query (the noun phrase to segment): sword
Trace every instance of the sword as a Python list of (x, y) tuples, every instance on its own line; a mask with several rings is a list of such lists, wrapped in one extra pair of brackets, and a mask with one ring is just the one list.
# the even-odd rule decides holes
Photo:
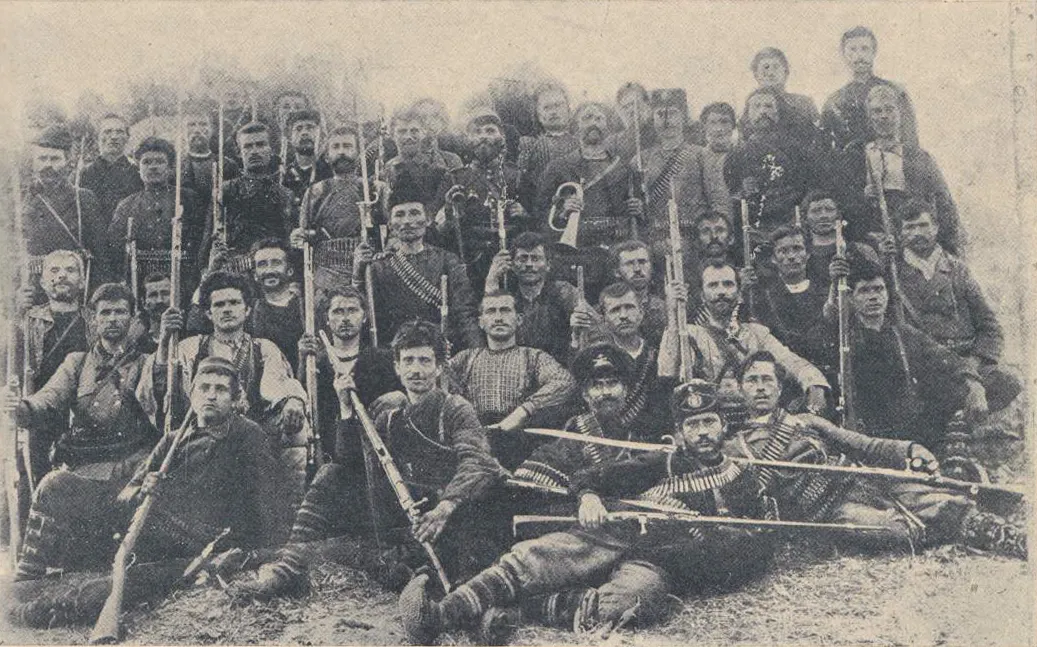
[[(593, 436), (556, 429), (544, 428), (523, 428), (520, 433), (564, 439), (580, 442), (640, 451), (649, 451), (673, 453), (676, 449), (675, 445), (670, 444), (652, 443), (615, 439)], [(498, 431), (500, 429), (492, 428)]]

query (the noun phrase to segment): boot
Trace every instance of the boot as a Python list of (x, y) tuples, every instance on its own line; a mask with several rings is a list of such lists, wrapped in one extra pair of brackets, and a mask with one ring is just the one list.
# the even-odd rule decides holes
[(241, 598), (248, 598), (264, 601), (277, 597), (302, 597), (310, 593), (310, 582), (307, 572), (298, 570), (283, 560), (279, 560), (261, 566), (253, 577), (234, 583), (231, 588), (232, 595)]
[(414, 645), (433, 645), (443, 629), (442, 613), (439, 604), (432, 600), (428, 591), (429, 575), (424, 573), (415, 577), (403, 590), (398, 601), (398, 610), (403, 627), (409, 642)]
[(989, 482), (989, 476), (985, 468), (973, 459), (969, 444), (971, 437), (963, 414), (959, 410), (948, 424), (944, 438), (940, 459), (940, 466), (942, 474), (948, 477), (966, 481), (984, 483)]
[(984, 512), (974, 511), (963, 520), (961, 541), (964, 545), (974, 548), (1024, 560), (1027, 560), (1026, 534), (1025, 530), (1009, 522), (1000, 516)]

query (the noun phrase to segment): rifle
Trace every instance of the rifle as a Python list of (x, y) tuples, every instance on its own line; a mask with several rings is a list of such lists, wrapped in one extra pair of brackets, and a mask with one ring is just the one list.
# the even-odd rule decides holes
[[(13, 572), (17, 567), (21, 536), (21, 511), (18, 493), (19, 487), (18, 455), (19, 451), (19, 431), (16, 416), (13, 411), (3, 417), (3, 427), (0, 431), (0, 444), (3, 448), (3, 457), (0, 465), (4, 478), (4, 489), (9, 521), (9, 539), (8, 550)], [(8, 296), (8, 324), (5, 350), (6, 354), (7, 387), (11, 393), (22, 393), (22, 386), (17, 369), (17, 346), (20, 333), (17, 292), (15, 288)], [(22, 233), (22, 222), (20, 186), (20, 178), (16, 170), (12, 173), (13, 225), (13, 237), (16, 242), (15, 253), (20, 275), (19, 287), (24, 287), (28, 281), (27, 260), (23, 252), (24, 240)], [(31, 464), (26, 456), (26, 469), (31, 475)], [(27, 355), (21, 359), (27, 366), (30, 360)]]
[[(841, 417), (841, 427), (856, 431), (858, 427), (855, 411), (856, 394), (853, 374), (851, 336), (851, 314), (848, 299), (849, 288), (846, 277), (839, 277), (837, 285), (838, 335), (839, 350), (839, 373), (838, 378), (840, 390), (837, 409)], [(835, 223), (836, 243), (836, 255), (846, 258), (847, 249), (846, 242), (843, 233), (843, 222), (840, 217)]]
[[(440, 288), (441, 299), (440, 306), (440, 329), (445, 341), (449, 339), (449, 319), (448, 282), (448, 275), (441, 275)], [(447, 357), (449, 360), (449, 342), (447, 341), (448, 352)]]
[[(914, 381), (912, 377), (908, 358), (899, 327), (905, 322), (901, 287), (896, 259), (889, 259), (889, 276), (892, 289), (890, 293), (893, 318), (892, 329), (899, 357), (905, 376), (908, 393), (913, 396), (915, 392)], [(888, 238), (894, 236), (883, 185), (877, 176), (866, 153), (865, 164), (870, 183), (876, 190), (884, 235)]]
[[(89, 638), (89, 644), (117, 644), (121, 638), (121, 627), (120, 618), (123, 602), (128, 568), (132, 560), (133, 552), (142, 532), (154, 501), (154, 493), (148, 492), (138, 506), (116, 553), (113, 564), (111, 590), (99, 615)], [(175, 434), (168, 450), (158, 470), (160, 478), (168, 473), (172, 461), (191, 425), (192, 415), (188, 414)], [(168, 425), (169, 416), (165, 417)]]
[[(403, 478), (362, 402), (355, 391), (349, 391), (354, 410), (360, 422), (366, 437), (383, 470), (399, 504), (413, 527), (419, 522), (419, 514), (417, 510), (418, 503), (413, 500)], [(445, 592), (449, 592), (452, 588), (444, 568), (431, 543), (427, 541), (419, 542), (435, 572)]]
[[(646, 535), (649, 522), (658, 523), (674, 523), (695, 526), (705, 525), (714, 526), (744, 527), (756, 530), (783, 530), (787, 531), (818, 530), (846, 532), (858, 532), (862, 531), (887, 533), (891, 530), (883, 526), (871, 525), (811, 522), (700, 515), (692, 511), (674, 509), (670, 511), (621, 511), (607, 513), (606, 522), (613, 523), (635, 520), (640, 524), (640, 534)], [(533, 524), (570, 525), (579, 523), (578, 517), (547, 515), (514, 515), (513, 520), (513, 534), (517, 534), (519, 526)]]
[[(680, 230), (678, 207), (675, 185), (671, 178), (670, 185), (670, 197), (668, 204), (670, 254), (667, 257), (666, 271), (668, 280), (675, 283), (685, 284), (682, 249), (683, 245)], [(679, 374), (681, 382), (685, 382), (691, 379), (695, 360), (687, 328), (687, 306), (686, 299), (675, 299), (674, 308), (674, 314), (679, 347)]]
[[(361, 225), (364, 229), (364, 234), (368, 244), (373, 247), (372, 234), (375, 227), (371, 212), (372, 202), (370, 190), (366, 148), (363, 126), (357, 106), (356, 97), (354, 94), (354, 110), (356, 114), (357, 124), (358, 146), (360, 160), (363, 200), (358, 206), (360, 210)], [(374, 291), (371, 265), (369, 263), (365, 268), (365, 289), (369, 322), (370, 341), (373, 347), (378, 347), (378, 335), (374, 303)]]
[[(320, 437), (316, 356), (308, 354), (304, 360), (305, 380), (307, 403), (310, 413), (310, 432), (307, 439), (306, 481), (310, 482), (323, 462), (323, 450)], [(310, 336), (316, 336), (316, 323), (315, 319), (316, 295), (314, 270), (313, 247), (308, 236), (303, 235), (303, 297), (304, 331)], [(299, 209), (300, 227), (305, 234), (308, 227), (308, 209), (304, 207)]]
[[(742, 233), (743, 259), (745, 269), (752, 269), (754, 261), (754, 254), (752, 241), (751, 237), (752, 231), (749, 220), (749, 206), (747, 200), (743, 199), (740, 202), (740, 213)], [(740, 296), (740, 302), (744, 302), (748, 309), (748, 313), (750, 320), (755, 320), (755, 312), (753, 291), (743, 284)]]
[(90, 291), (90, 281), (92, 265), (92, 254), (83, 244), (83, 225), (82, 202), (80, 192), (81, 186), (81, 176), (84, 164), (83, 163), (84, 152), (86, 144), (86, 134), (81, 137), (74, 177), (74, 200), (77, 218), (79, 244), (84, 254), (84, 265), (85, 269), (84, 284), (83, 305), (87, 304)]
[[(630, 178), (630, 186), (629, 193), (630, 197), (640, 199), (647, 206), (647, 189), (644, 172), (640, 126), (640, 95), (635, 92), (634, 107), (634, 122), (633, 127), (634, 135), (635, 153), (634, 157), (635, 169)], [(636, 218), (631, 218), (631, 238), (635, 240), (639, 239), (638, 223)]]
[[(170, 266), (170, 307), (175, 308), (179, 305), (181, 286), (181, 263), (183, 216), (182, 191), (182, 153), (184, 145), (183, 129), (181, 127), (176, 148), (175, 171), (175, 204), (172, 224)], [(165, 435), (172, 432), (172, 409), (174, 401), (174, 385), (177, 372), (178, 347), (179, 335), (178, 331), (171, 331), (167, 346), (166, 391), (164, 400), (164, 421), (163, 426)], [(181, 111), (178, 103), (178, 117)]]
[[(586, 301), (585, 276), (584, 267), (581, 265), (576, 265), (578, 301)], [(585, 345), (586, 330), (581, 328), (572, 330), (571, 335), (571, 349), (578, 350)]]
[(749, 458), (731, 457), (732, 461), (764, 467), (814, 472), (846, 474), (869, 477), (877, 477), (888, 478), (899, 481), (911, 482), (965, 491), (974, 495), (982, 491), (1010, 494), (1020, 497), (1026, 496), (1027, 490), (1020, 486), (1000, 485), (959, 480), (937, 474), (915, 471), (908, 469), (898, 470), (898, 469), (819, 464)]
[(278, 184), (284, 187), (287, 169), (288, 141), (287, 125), (288, 123), (288, 114), (285, 114), (281, 120), (280, 161), (278, 171)]

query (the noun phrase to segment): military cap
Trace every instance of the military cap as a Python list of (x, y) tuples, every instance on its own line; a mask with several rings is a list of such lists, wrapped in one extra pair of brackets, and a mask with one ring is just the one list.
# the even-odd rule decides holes
[(290, 130), (295, 123), (301, 121), (311, 121), (320, 124), (321, 122), (321, 116), (318, 111), (311, 109), (295, 110), (286, 116), (286, 128)]
[(674, 388), (671, 398), (671, 409), (675, 422), (693, 415), (718, 411), (718, 396), (716, 386), (710, 382), (700, 379), (693, 379)]
[(56, 125), (45, 128), (33, 141), (33, 144), (44, 148), (55, 149), (59, 149), (67, 152), (72, 148), (73, 142), (72, 136), (68, 128), (62, 125)]
[(571, 371), (575, 379), (580, 383), (603, 377), (616, 377), (625, 382), (629, 382), (632, 377), (633, 371), (632, 361), (629, 355), (618, 347), (608, 343), (598, 343), (581, 350), (574, 358), (571, 367)]
[(499, 128), (503, 128), (503, 123), (498, 113), (491, 106), (481, 105), (473, 108), (469, 114), (467, 122), (468, 127), (480, 126), (489, 123), (495, 123)]
[(234, 364), (230, 361), (224, 358), (215, 356), (209, 356), (200, 361), (195, 373), (196, 377), (204, 373), (212, 373), (230, 376), (234, 382), (239, 382), (240, 379), (238, 371)]
[(688, 108), (686, 91), (682, 88), (665, 88), (653, 90), (650, 96), (650, 104), (651, 108), (655, 109), (671, 107), (675, 107), (679, 109), (686, 115), (688, 114)]

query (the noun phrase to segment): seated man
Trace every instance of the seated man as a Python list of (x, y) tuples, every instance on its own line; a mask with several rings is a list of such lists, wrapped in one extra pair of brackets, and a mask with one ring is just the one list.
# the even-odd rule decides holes
[(940, 229), (929, 205), (913, 199), (899, 209), (901, 252), (896, 260), (900, 271), (900, 284), (905, 302), (919, 328), (944, 347), (958, 354), (977, 373), (986, 391), (990, 410), (997, 411), (1008, 405), (1021, 391), (1021, 384), (1015, 376), (997, 365), (1003, 346), (1003, 331), (981, 288), (964, 262), (944, 249), (938, 241)]
[[(758, 466), (759, 483), (767, 495), (774, 498), (780, 517), (788, 519), (876, 525), (888, 530), (882, 534), (858, 533), (843, 537), (858, 547), (899, 550), (954, 542), (1026, 559), (1026, 532), (991, 513), (980, 512), (973, 501), (958, 492), (921, 483), (861, 477)], [(725, 445), (724, 452), (730, 456), (813, 463), (845, 465), (851, 461), (866, 465), (896, 469), (918, 466), (922, 471), (936, 473), (939, 467), (933, 454), (922, 445), (910, 441), (876, 438), (845, 429), (813, 414), (791, 415), (779, 407), (783, 370), (770, 353), (758, 352), (746, 359), (739, 369), (740, 386), (754, 416), (746, 429)]]
[(513, 469), (525, 459), (536, 445), (534, 437), (521, 433), (523, 427), (553, 427), (564, 420), (563, 408), (575, 394), (575, 384), (570, 373), (546, 352), (517, 344), (516, 333), (521, 317), (516, 311), (514, 295), (502, 292), (485, 293), (480, 306), (479, 324), (486, 337), (486, 347), (461, 351), (449, 361), (451, 374), (463, 397), (473, 404), (482, 424), (489, 425), (495, 430), (489, 439), (495, 458), (507, 469)]
[[(75, 524), (66, 519), (66, 502), (61, 496), (51, 497), (50, 492), (63, 492), (66, 484), (75, 483), (74, 490), (83, 497), (73, 508), (90, 507), (113, 498), (124, 486), (135, 468), (159, 438), (159, 434), (143, 413), (132, 392), (141, 377), (144, 358), (132, 348), (128, 333), (133, 317), (134, 300), (128, 288), (120, 284), (104, 284), (96, 290), (90, 301), (91, 324), (99, 336), (88, 352), (70, 352), (45, 385), (25, 400), (9, 393), (4, 404), (8, 412), (13, 412), (19, 425), (43, 437), (37, 446), (45, 447), (52, 457), (53, 466), (66, 468), (52, 471), (39, 482), (29, 514), (22, 552), (15, 579), (31, 579), (43, 576), (58, 551), (66, 547), (65, 536)], [(67, 431), (55, 438), (49, 425), (56, 419), (68, 420), (71, 414), (72, 421)], [(94, 540), (105, 541), (112, 535), (101, 533)]]
[[(713, 263), (702, 269), (701, 281), (706, 320), (701, 325), (688, 325), (688, 333), (697, 355), (697, 371), (707, 380), (717, 383), (725, 365), (741, 362), (745, 357), (759, 350), (766, 350), (772, 353), (792, 379), (797, 383), (804, 394), (807, 408), (815, 412), (824, 412), (830, 385), (819, 369), (781, 343), (766, 326), (756, 323), (743, 323), (738, 320), (735, 306), (739, 303), (738, 288), (738, 276), (734, 268), (725, 263)], [(659, 362), (659, 376), (675, 376), (678, 372), (679, 357), (677, 331), (668, 326), (660, 345)], [(675, 296), (685, 291), (685, 286), (671, 285), (667, 287)]]
[[(394, 368), (404, 388), (379, 398), (371, 407), (376, 416), (374, 422), (414, 501), (422, 501), (418, 524), (412, 528), (388, 488), (383, 468), (369, 459), (367, 471), (376, 538), (403, 556), (380, 555), (391, 588), (394, 574), (419, 566), (423, 556), (413, 540), (432, 543), (450, 577), (481, 569), (493, 556), (482, 556), (478, 540), (489, 533), (485, 523), (487, 500), (503, 471), (491, 456), (486, 436), (471, 405), (459, 396), (446, 394), (437, 385), (445, 355), (445, 341), (434, 325), (420, 321), (403, 325), (393, 341)], [(349, 513), (353, 490), (364, 487), (354, 471), (333, 463), (322, 467), (297, 513), (287, 544), (283, 546), (276, 561), (262, 566), (256, 578), (242, 583), (236, 593), (261, 599), (279, 595), (299, 595), (308, 591), (308, 542), (348, 533), (355, 536), (359, 528)], [(357, 388), (350, 375), (341, 375), (334, 382), (342, 413), (337, 436), (357, 446), (364, 442), (365, 433), (349, 394)]]
[(761, 518), (765, 509), (753, 469), (734, 464), (720, 452), (726, 426), (718, 411), (712, 386), (700, 381), (676, 389), (673, 399), (677, 452), (645, 454), (634, 459), (589, 468), (574, 475), (569, 491), (578, 504), (578, 526), (518, 543), (494, 565), (448, 593), (441, 601), (432, 601), (427, 589), (428, 576), (423, 574), (412, 580), (399, 599), (399, 613), (411, 644), (430, 644), (441, 632), (479, 627), (487, 644), (501, 644), (512, 621), (502, 607), (521, 603), (523, 617), (556, 626), (572, 627), (581, 632), (635, 620), (643, 625), (666, 616), (668, 594), (699, 590), (711, 584), (728, 586), (766, 569), (774, 543), (766, 532), (694, 524), (674, 534), (659, 528), (639, 528), (636, 519), (611, 519), (601, 496), (634, 496), (693, 514)]
[[(42, 482), (33, 509), (52, 513), (56, 522), (39, 526), (32, 552), (25, 552), (18, 579), (42, 578), (49, 567), (77, 570), (111, 564), (118, 542), (112, 539), (114, 533), (126, 532), (139, 505), (150, 495), (152, 503), (133, 552), (135, 565), (128, 570), (126, 595), (131, 599), (152, 598), (166, 594), (181, 578), (187, 561), (196, 556), (226, 528), (231, 529), (224, 542), (246, 549), (264, 547), (282, 540), (285, 528), (275, 457), (277, 448), (256, 424), (233, 412), (241, 389), (236, 368), (225, 359), (210, 357), (200, 362), (191, 390), (191, 415), (176, 435), (166, 435), (139, 466), (124, 488), (96, 492), (85, 486), (90, 482), (70, 471), (57, 471)], [(110, 582), (100, 581), (108, 586), (80, 588), (74, 604), (69, 604), (69, 596), (39, 595), (39, 588), (27, 584), (16, 592), (16, 598), (24, 600), (10, 615), (26, 624), (45, 627), (96, 618), (106, 598)], [(164, 461), (169, 460), (169, 472), (159, 471)], [(140, 581), (139, 573), (148, 574), (146, 585)], [(173, 561), (170, 568), (162, 568), (162, 562)]]

